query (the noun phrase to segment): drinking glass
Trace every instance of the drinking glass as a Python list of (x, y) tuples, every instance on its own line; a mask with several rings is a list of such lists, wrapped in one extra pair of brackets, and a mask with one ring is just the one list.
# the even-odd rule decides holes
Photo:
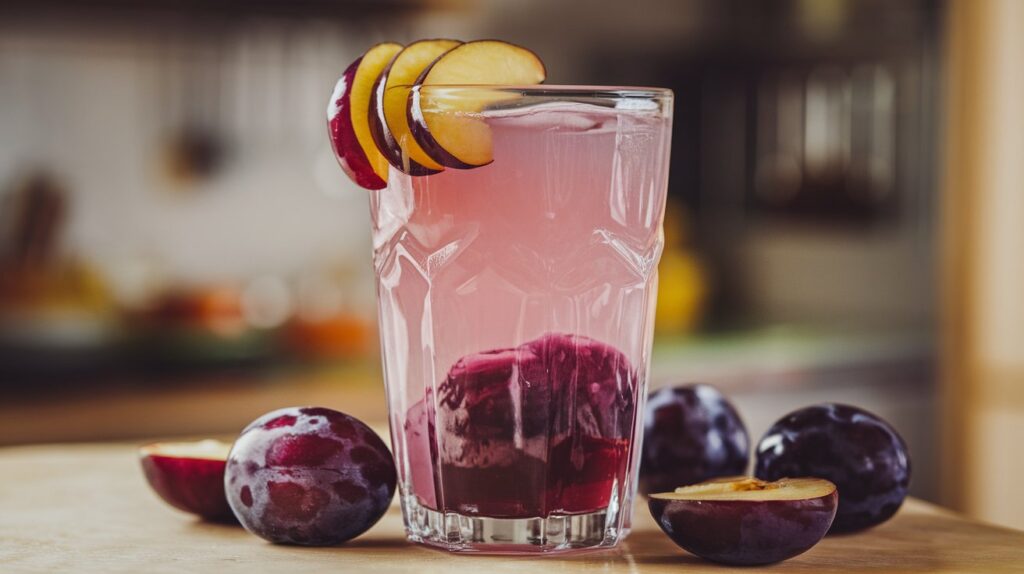
[(467, 135), (492, 148), (493, 162), (474, 169), (448, 169), (430, 176), (412, 177), (392, 168), (387, 188), (371, 192), (372, 231), (383, 361), (393, 448), (399, 471), (400, 500), (409, 539), (453, 551), (501, 553), (567, 552), (614, 545), (628, 533), (639, 464), (643, 403), (648, 376), (669, 161), (673, 93), (651, 88), (547, 86), (515, 87), (433, 86), (414, 90), (429, 112), (459, 114)]

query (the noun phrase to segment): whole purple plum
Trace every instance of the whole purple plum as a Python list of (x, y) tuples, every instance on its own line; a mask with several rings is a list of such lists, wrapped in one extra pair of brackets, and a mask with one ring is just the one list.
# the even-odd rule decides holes
[(835, 404), (822, 404), (801, 409), (788, 414), (773, 425), (761, 440), (757, 448), (756, 476), (765, 480), (774, 480), (784, 477), (814, 476), (826, 479), (836, 484), (839, 494), (839, 508), (830, 532), (850, 532), (880, 524), (894, 515), (906, 496), (910, 479), (910, 460), (905, 442), (893, 428), (878, 416), (857, 407)]
[(641, 467), (640, 490), (645, 494), (672, 490), (677, 487), (698, 483), (712, 478), (745, 474), (749, 459), (749, 439), (745, 425), (734, 407), (715, 387), (705, 384), (693, 384), (661, 389), (649, 396), (645, 409), (643, 449)]
[(235, 515), (247, 530), (271, 542), (315, 546), (338, 544), (362, 534), (378, 521), (388, 508), (396, 487), (397, 474), (392, 456), (383, 441), (367, 426), (353, 417), (327, 408), (311, 407), (295, 407), (277, 410), (262, 416), (249, 425), (237, 439), (228, 456), (225, 477), (225, 488), (228, 501)]

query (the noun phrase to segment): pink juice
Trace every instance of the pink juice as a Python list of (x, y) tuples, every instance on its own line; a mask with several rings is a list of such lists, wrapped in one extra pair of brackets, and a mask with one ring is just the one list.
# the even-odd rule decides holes
[(609, 512), (620, 529), (627, 523), (639, 465), (634, 450), (649, 364), (669, 155), (670, 113), (646, 99), (636, 106), (625, 100), (608, 107), (562, 100), (484, 114), (491, 129), (495, 161), (484, 167), (413, 178), (392, 170), (388, 189), (371, 192), (375, 268), (377, 272), (380, 324), (392, 433), (406, 516), (452, 513), (465, 517), (530, 519)]

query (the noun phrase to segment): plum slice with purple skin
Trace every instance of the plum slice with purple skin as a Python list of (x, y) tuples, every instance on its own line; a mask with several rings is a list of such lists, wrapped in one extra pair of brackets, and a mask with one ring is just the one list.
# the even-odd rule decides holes
[(651, 394), (645, 404), (644, 435), (640, 480), (640, 491), (645, 493), (664, 491), (717, 477), (744, 474), (749, 463), (750, 445), (747, 430), (737, 411), (719, 390), (708, 384), (693, 384), (661, 389)]
[(512, 95), (486, 89), (457, 90), (453, 93), (446, 92), (445, 86), (522, 86), (542, 83), (546, 77), (546, 69), (538, 56), (525, 48), (497, 40), (478, 40), (462, 44), (445, 52), (425, 68), (408, 94), (406, 111), (410, 130), (419, 147), (440, 165), (461, 169), (470, 169), (487, 165), (493, 161), (493, 145), (489, 126), (479, 115), (486, 107), (509, 99)]
[(783, 476), (819, 476), (835, 483), (840, 493), (839, 509), (831, 530), (835, 533), (855, 531), (875, 526), (891, 518), (901, 506), (907, 494), (910, 480), (910, 459), (906, 444), (893, 427), (876, 415), (856, 407), (838, 404), (821, 404), (797, 410), (777, 421), (758, 443), (755, 475), (766, 480), (773, 480)]
[(774, 563), (793, 557), (809, 550), (825, 536), (836, 514), (838, 499), (835, 485), (826, 480), (813, 478), (787, 479), (771, 482), (745, 477), (736, 477), (728, 479), (719, 479), (677, 489), (673, 492), (651, 494), (648, 503), (650, 512), (661, 529), (680, 547), (707, 560), (734, 565), (757, 565)]
[(374, 83), (395, 55), (402, 50), (402, 45), (387, 42), (373, 46), (346, 69), (336, 84), (327, 108), (327, 124), (330, 141), (340, 165), (351, 180), (361, 187), (372, 190), (381, 189), (387, 185), (388, 173), (388, 162), (373, 139), (370, 121), (370, 106)]
[(412, 136), (407, 117), (407, 101), (411, 86), (426, 67), (443, 54), (462, 43), (456, 40), (443, 39), (413, 41), (395, 56), (376, 80), (370, 102), (370, 127), (373, 138), (381, 152), (394, 167), (409, 175), (420, 176), (433, 174), (444, 170), (444, 166), (436, 162), (425, 153)]
[(237, 439), (229, 455), (223, 484), (231, 510), (247, 530), (271, 542), (315, 546), (338, 544), (364, 533), (383, 516), (394, 494), (397, 478), (394, 461), (384, 442), (367, 426), (353, 417), (330, 409), (315, 407), (293, 407), (268, 413), (250, 424)]
[(615, 348), (582, 336), (550, 334), (513, 348), (496, 350), (466, 356), (455, 363), (437, 390), (436, 402), (432, 392), (410, 408), (404, 429), (413, 471), (413, 490), (424, 504), (432, 505), (442, 499), (448, 508), (461, 513), (503, 517), (545, 516), (554, 512), (576, 513), (594, 511), (607, 505), (615, 482), (624, 480), (633, 423), (636, 376), (627, 358)]

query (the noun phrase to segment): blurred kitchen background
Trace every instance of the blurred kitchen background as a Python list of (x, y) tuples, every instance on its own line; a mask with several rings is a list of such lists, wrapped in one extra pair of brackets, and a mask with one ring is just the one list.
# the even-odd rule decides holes
[(370, 254), (367, 195), (344, 177), (330, 151), (324, 127), (326, 100), (343, 68), (372, 42), (430, 37), (502, 38), (529, 46), (545, 58), (551, 83), (658, 85), (676, 90), (676, 121), (652, 387), (687, 381), (711, 381), (736, 400), (756, 441), (770, 423), (793, 408), (823, 401), (856, 403), (892, 421), (910, 444), (914, 466), (913, 493), (991, 521), (1024, 527), (1024, 498), (1012, 478), (1024, 472), (1024, 160), (1024, 2), (1013, 0), (628, 0), (205, 0), (6, 0), (0, 14), (0, 445), (230, 434), (266, 410), (293, 404), (324, 404), (376, 422), (384, 420)]

